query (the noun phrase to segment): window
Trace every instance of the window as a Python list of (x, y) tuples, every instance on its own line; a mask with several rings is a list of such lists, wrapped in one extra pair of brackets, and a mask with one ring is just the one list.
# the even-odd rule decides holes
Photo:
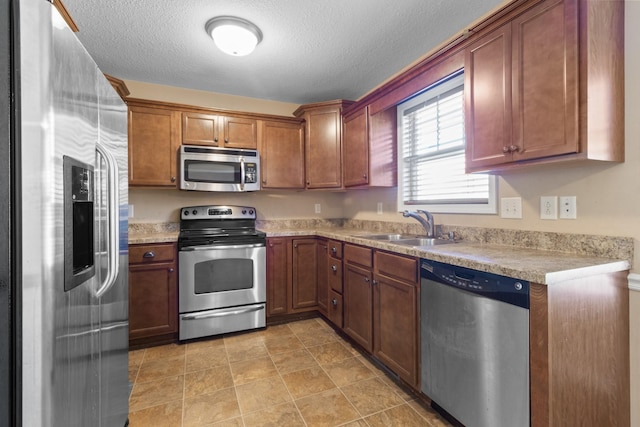
[(478, 213), (493, 214), (497, 213), (496, 198), (496, 177), (483, 174), (465, 174), (464, 99), (463, 95), (464, 83), (462, 71), (435, 84), (419, 95), (398, 106), (398, 169), (399, 173), (398, 206), (399, 211), (422, 209), (438, 213)]

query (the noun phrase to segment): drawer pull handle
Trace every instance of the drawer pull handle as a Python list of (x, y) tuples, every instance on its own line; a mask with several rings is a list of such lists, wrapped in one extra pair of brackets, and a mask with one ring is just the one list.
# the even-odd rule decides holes
[(331, 300), (333, 306), (337, 306), (337, 304), (338, 304), (336, 299), (334, 298), (333, 300), (332, 298), (332, 302)]
[(337, 249), (336, 247), (332, 247), (331, 250), (331, 252), (335, 254), (336, 252), (337, 254)]
[(332, 265), (331, 268), (333, 272), (337, 272), (337, 267), (336, 265)]
[(171, 273), (175, 272), (174, 271), (174, 268), (170, 268), (167, 270)]
[(145, 253), (144, 252), (143, 258), (155, 258), (155, 253), (153, 251), (149, 251)]

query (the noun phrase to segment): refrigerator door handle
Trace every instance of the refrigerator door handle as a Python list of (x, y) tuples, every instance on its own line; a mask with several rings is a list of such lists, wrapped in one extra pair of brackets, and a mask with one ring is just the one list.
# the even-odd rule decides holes
[(99, 141), (96, 145), (96, 150), (105, 162), (107, 171), (108, 205), (107, 209), (108, 213), (108, 268), (107, 274), (100, 287), (96, 292), (96, 296), (99, 298), (107, 292), (112, 287), (116, 280), (119, 269), (119, 227), (118, 196), (119, 192), (118, 185), (118, 168), (116, 160), (110, 152)]

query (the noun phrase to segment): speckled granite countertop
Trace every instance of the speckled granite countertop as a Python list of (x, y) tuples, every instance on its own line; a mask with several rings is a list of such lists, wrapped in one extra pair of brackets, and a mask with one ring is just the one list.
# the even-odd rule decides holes
[(599, 274), (628, 270), (631, 266), (630, 260), (530, 248), (519, 247), (501, 244), (466, 241), (461, 241), (451, 244), (417, 248), (393, 243), (393, 241), (384, 241), (367, 239), (366, 234), (374, 234), (378, 232), (368, 232), (358, 229), (287, 229), (266, 230), (268, 237), (303, 236), (318, 236), (390, 251), (397, 253), (428, 259), (515, 278), (548, 285), (570, 279), (574, 279)]
[[(574, 279), (599, 274), (630, 270), (633, 257), (633, 238), (490, 229), (440, 226), (442, 234), (453, 230), (462, 240), (455, 243), (418, 248), (396, 244), (392, 242), (367, 239), (366, 234), (393, 233), (424, 234), (413, 225), (376, 223), (368, 221), (344, 220), (293, 221), (259, 221), (256, 225), (270, 237), (318, 236), (428, 259), (548, 285), (570, 279)], [(129, 244), (176, 242), (179, 231), (179, 224), (129, 224)]]
[(160, 243), (168, 243), (177, 242), (179, 233), (179, 223), (130, 223), (129, 226), (128, 243), (131, 244)]

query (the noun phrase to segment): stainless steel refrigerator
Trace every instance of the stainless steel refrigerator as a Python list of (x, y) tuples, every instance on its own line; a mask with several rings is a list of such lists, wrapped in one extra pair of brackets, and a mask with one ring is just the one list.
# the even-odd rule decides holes
[(0, 215), (3, 243), (0, 256), (9, 260), (0, 266), (1, 341), (10, 345), (0, 356), (0, 380), (6, 381), (0, 391), (1, 407), (11, 418), (0, 418), (0, 424), (30, 426), (123, 426), (127, 424), (129, 391), (128, 374), (127, 114), (125, 105), (51, 3), (45, 0), (2, 0), (0, 12), (7, 12), (0, 23), (0, 52), (10, 54), (1, 61), (0, 90), (11, 95), (5, 102), (0, 127), (3, 148), (0, 154), (6, 154), (9, 171), (3, 171), (0, 193), (3, 203)]

